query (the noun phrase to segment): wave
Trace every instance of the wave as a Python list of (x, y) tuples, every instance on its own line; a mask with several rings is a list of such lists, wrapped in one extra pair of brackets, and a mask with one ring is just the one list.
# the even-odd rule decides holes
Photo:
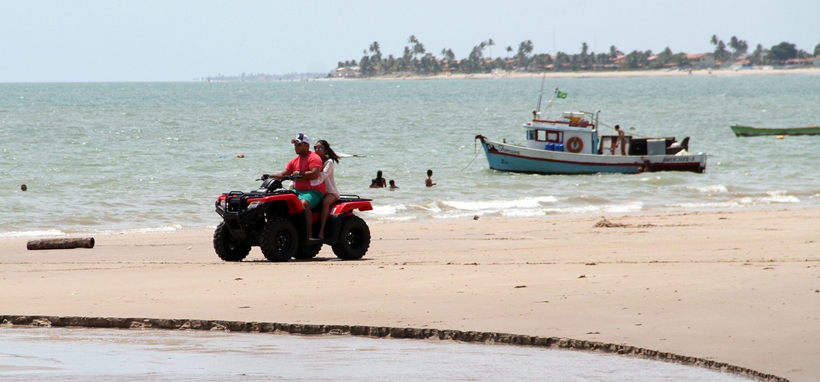
[(760, 198), (760, 201), (764, 203), (799, 203), (800, 199), (792, 195), (786, 195), (787, 191), (782, 190), (780, 191), (771, 191), (766, 193), (770, 196), (766, 197)]
[(20, 231), (15, 231), (3, 233), (0, 233), (0, 238), (6, 239), (17, 238), (26, 238), (49, 237), (59, 237), (68, 236), (65, 232), (55, 229), (50, 229), (46, 230)]
[[(566, 206), (557, 206), (558, 200), (551, 196), (522, 198), (514, 200), (472, 201), (433, 201), (424, 204), (408, 205), (403, 204), (383, 205), (374, 205), (374, 210), (362, 213), (376, 220), (393, 221), (404, 221), (418, 219), (440, 219), (444, 220), (470, 218), (477, 216), (484, 217), (514, 218), (531, 217), (560, 214), (626, 213), (644, 210), (644, 204), (639, 201), (635, 201), (616, 204), (605, 204), (593, 197), (595, 205), (576, 206), (566, 202)], [(588, 204), (587, 198), (580, 198), (584, 203)]]
[(709, 186), (695, 187), (686, 187), (689, 189), (693, 189), (698, 191), (702, 193), (713, 194), (723, 194), (729, 192), (727, 187), (723, 185), (707, 185)]
[(544, 197), (530, 197), (513, 200), (472, 201), (440, 201), (442, 205), (461, 210), (470, 211), (500, 210), (504, 210), (522, 208), (538, 208), (548, 203), (554, 203), (558, 200), (552, 196), (546, 196)]
[[(153, 227), (110, 230), (84, 229), (70, 230), (64, 231), (56, 229), (21, 231), (15, 231), (0, 233), (0, 239), (32, 238), (53, 237), (62, 237), (82, 235), (97, 235), (102, 236), (126, 234), (170, 233), (185, 230), (182, 226), (177, 224), (166, 225)], [(197, 227), (194, 229), (200, 229), (207, 228), (210, 230), (215, 229), (215, 226), (209, 226), (205, 227)]]

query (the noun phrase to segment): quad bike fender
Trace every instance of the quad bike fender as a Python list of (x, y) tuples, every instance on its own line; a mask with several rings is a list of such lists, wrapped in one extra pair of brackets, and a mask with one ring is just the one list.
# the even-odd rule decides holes
[(296, 195), (292, 193), (287, 193), (289, 194), (273, 195), (260, 198), (249, 199), (248, 202), (250, 203), (258, 200), (261, 204), (268, 204), (274, 202), (279, 202), (284, 201), (288, 207), (288, 214), (299, 214), (303, 213), (304, 207), (301, 202)]
[(349, 202), (345, 202), (339, 203), (333, 206), (330, 212), (331, 215), (343, 215), (357, 209), (361, 211), (369, 211), (373, 209), (370, 201), (353, 201)]

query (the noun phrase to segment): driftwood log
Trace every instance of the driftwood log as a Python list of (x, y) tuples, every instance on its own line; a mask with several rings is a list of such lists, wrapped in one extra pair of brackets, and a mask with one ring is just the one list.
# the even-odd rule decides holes
[(82, 248), (93, 248), (95, 243), (93, 236), (88, 238), (68, 238), (46, 239), (37, 239), (28, 241), (27, 246), (27, 250), (63, 249)]

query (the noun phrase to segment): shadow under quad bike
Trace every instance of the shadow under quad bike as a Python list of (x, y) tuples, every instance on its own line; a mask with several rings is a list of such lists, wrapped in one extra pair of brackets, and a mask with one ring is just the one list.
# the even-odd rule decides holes
[(312, 232), (317, 233), (320, 225), (321, 205), (309, 212), (310, 222), (307, 220), (303, 205), (294, 192), (283, 188), (282, 181), (298, 179), (292, 176), (286, 176), (281, 179), (256, 179), (263, 182), (258, 189), (250, 192), (233, 191), (220, 195), (215, 202), (215, 210), (223, 219), (214, 232), (213, 241), (215, 252), (224, 261), (242, 261), (249, 253), (252, 246), (259, 246), (266, 259), (273, 262), (285, 262), (292, 258), (307, 259), (315, 257), (321, 249), (323, 244), (329, 244), (337, 258), (345, 260), (361, 259), (369, 248), (371, 238), (369, 228), (364, 220), (354, 214), (354, 210), (366, 211), (372, 210), (371, 199), (364, 199), (354, 195), (343, 195), (330, 209), (325, 229), (325, 239), (307, 238), (307, 224), (312, 224)]

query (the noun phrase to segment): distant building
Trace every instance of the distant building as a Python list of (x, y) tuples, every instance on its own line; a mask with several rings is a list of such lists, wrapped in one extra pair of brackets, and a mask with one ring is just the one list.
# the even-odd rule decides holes
[(735, 61), (729, 68), (736, 71), (742, 69), (752, 69), (753, 67), (752, 63), (748, 60), (746, 56), (739, 56)]
[(625, 67), (626, 65), (626, 55), (621, 54), (621, 55), (616, 56), (613, 60), (614, 64), (618, 66), (619, 67)]
[(340, 67), (335, 69), (333, 73), (333, 77), (340, 77), (344, 78), (357, 77), (361, 77), (361, 71), (359, 66), (355, 66), (353, 67)]
[(811, 66), (820, 66), (820, 55), (815, 57), (801, 59), (795, 58), (786, 60), (784, 65), (788, 67)]
[(715, 61), (714, 54), (710, 53), (697, 53), (693, 54), (687, 54), (686, 57), (690, 62), (693, 68), (711, 68), (715, 66)]

